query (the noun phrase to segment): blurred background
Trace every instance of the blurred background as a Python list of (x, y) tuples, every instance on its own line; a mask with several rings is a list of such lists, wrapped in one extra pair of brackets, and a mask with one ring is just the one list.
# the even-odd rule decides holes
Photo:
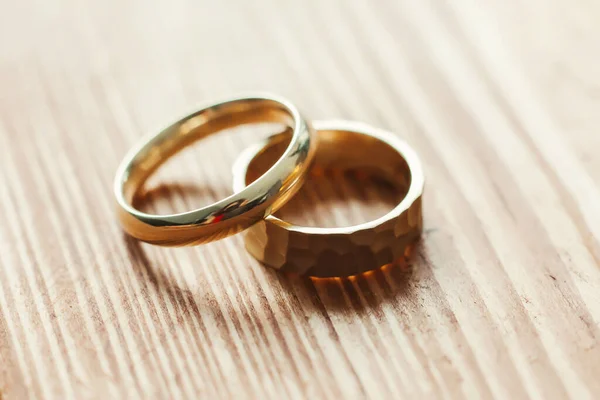
[[(592, 0), (459, 1), (360, 0), (148, 1), (0, 0), (0, 398), (231, 398), (235, 397), (400, 398), (585, 398), (599, 394), (599, 355), (600, 165), (600, 3)], [(200, 247), (168, 250), (133, 243), (123, 236), (113, 214), (112, 180), (120, 159), (139, 138), (169, 123), (195, 105), (250, 90), (271, 91), (289, 98), (311, 119), (341, 118), (364, 121), (399, 134), (419, 152), (426, 170), (425, 233), (410, 275), (379, 270), (374, 276), (330, 284), (288, 278), (261, 266), (245, 253), (241, 236)], [(180, 190), (163, 206), (183, 210), (230, 194), (230, 166), (238, 152), (265, 132), (260, 128), (215, 137), (171, 162), (156, 184), (172, 179), (183, 185), (200, 182), (210, 189), (199, 192)], [(389, 195), (376, 188), (328, 194), (333, 182), (311, 188), (296, 206), (310, 214), (308, 222), (342, 226), (368, 219), (390, 207)], [(319, 200), (336, 200), (320, 209)]]

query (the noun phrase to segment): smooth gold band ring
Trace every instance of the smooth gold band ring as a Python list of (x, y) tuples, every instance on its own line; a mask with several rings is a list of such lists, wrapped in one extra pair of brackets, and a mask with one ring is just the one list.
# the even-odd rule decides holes
[[(136, 146), (124, 159), (117, 172), (114, 185), (120, 223), (128, 234), (143, 241), (164, 246), (182, 246), (209, 242), (229, 236), (247, 228), (279, 209), (301, 186), (316, 148), (313, 131), (309, 124), (303, 119), (295, 106), (286, 100), (275, 96), (261, 94), (219, 102), (189, 114)], [(292, 131), (291, 140), (282, 155), (268, 171), (249, 186), (245, 186), (234, 194), (214, 204), (185, 213), (166, 215), (154, 215), (141, 212), (132, 206), (133, 198), (151, 174), (170, 157), (193, 142), (221, 130), (242, 124), (258, 122), (274, 122), (286, 124)]]
[[(378, 268), (404, 256), (410, 245), (419, 237), (422, 230), (421, 198), (424, 185), (423, 170), (417, 154), (404, 142), (391, 133), (360, 123), (344, 121), (314, 122), (319, 142), (314, 164), (325, 169), (355, 169), (376, 174), (400, 188), (406, 193), (400, 203), (384, 216), (373, 221), (349, 227), (335, 228), (304, 227), (291, 224), (272, 215), (248, 229), (245, 242), (247, 250), (259, 261), (278, 270), (319, 277), (350, 276)], [(258, 173), (271, 165), (274, 155), (279, 154), (286, 140), (285, 135), (274, 135), (266, 141), (250, 147), (242, 153), (234, 165), (234, 190), (241, 191)]]

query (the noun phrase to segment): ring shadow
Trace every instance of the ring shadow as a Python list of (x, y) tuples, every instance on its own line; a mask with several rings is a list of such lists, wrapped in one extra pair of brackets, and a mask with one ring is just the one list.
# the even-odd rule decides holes
[[(285, 291), (282, 297), (284, 301), (294, 303), (302, 309), (323, 313), (338, 312), (345, 313), (351, 311), (362, 313), (375, 309), (382, 303), (399, 301), (411, 293), (410, 286), (413, 270), (421, 258), (416, 256), (421, 250), (421, 243), (416, 242), (409, 256), (377, 269), (350, 277), (328, 278), (315, 278), (280, 272), (264, 266), (262, 270), (266, 275), (267, 280), (274, 283), (278, 282)], [(132, 264), (140, 278), (148, 281), (161, 296), (166, 294), (172, 301), (176, 302), (197, 318), (201, 318), (200, 306), (215, 305), (214, 301), (205, 301), (211, 294), (194, 292), (185, 282), (180, 283), (169, 269), (150, 259), (141, 242), (127, 235), (123, 235)], [(158, 201), (172, 203), (174, 198), (183, 196), (185, 202), (186, 197), (201, 195), (206, 192), (200, 185), (175, 183), (159, 185), (144, 192), (135, 198), (134, 205), (138, 208), (148, 209), (148, 203)], [(247, 264), (253, 277), (261, 270)], [(319, 201), (330, 201), (335, 197), (320, 196)], [(257, 283), (257, 291), (263, 291)]]

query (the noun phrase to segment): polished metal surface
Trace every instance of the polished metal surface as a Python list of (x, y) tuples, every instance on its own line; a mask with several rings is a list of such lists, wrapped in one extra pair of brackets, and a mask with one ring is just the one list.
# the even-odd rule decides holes
[[(118, 216), (123, 229), (132, 236), (146, 242), (167, 246), (179, 246), (205, 243), (229, 236), (247, 228), (280, 208), (300, 187), (315, 151), (314, 132), (293, 104), (282, 98), (265, 94), (260, 94), (231, 99), (204, 107), (182, 118), (158, 133), (142, 141), (129, 152), (118, 169), (114, 184), (114, 191), (118, 207)], [(132, 200), (151, 174), (170, 157), (191, 143), (221, 130), (242, 124), (259, 122), (276, 122), (285, 124), (290, 128), (291, 138), (284, 152), (272, 167), (250, 185), (230, 196), (209, 206), (183, 213), (167, 215), (153, 215), (142, 212), (132, 206)]]
[[(258, 260), (269, 266), (282, 271), (321, 277), (351, 276), (389, 264), (406, 255), (411, 244), (419, 237), (422, 230), (421, 198), (424, 185), (424, 176), (420, 160), (412, 148), (393, 134), (361, 123), (345, 121), (314, 122), (319, 144), (313, 165), (326, 169), (354, 169), (383, 177), (405, 193), (400, 203), (384, 216), (370, 222), (343, 228), (304, 227), (291, 224), (271, 215), (250, 228), (246, 236), (246, 249)], [(242, 190), (273, 163), (282, 150), (287, 136), (281, 134), (250, 147), (242, 153), (234, 165), (234, 190)]]

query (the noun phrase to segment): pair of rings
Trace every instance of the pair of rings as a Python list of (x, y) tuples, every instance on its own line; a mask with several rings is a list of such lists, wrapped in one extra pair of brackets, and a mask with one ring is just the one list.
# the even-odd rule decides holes
[[(421, 198), (424, 184), (422, 166), (416, 153), (404, 142), (391, 133), (361, 123), (345, 121), (321, 121), (309, 123), (291, 102), (276, 96), (260, 94), (235, 98), (204, 107), (182, 118), (158, 133), (144, 140), (127, 154), (116, 174), (114, 189), (118, 207), (118, 218), (124, 230), (130, 235), (145, 242), (166, 246), (181, 246), (208, 243), (248, 229), (245, 242), (247, 250), (259, 261), (278, 270), (319, 277), (351, 276), (381, 267), (407, 255), (411, 245), (420, 235), (422, 228)], [(234, 165), (234, 194), (209, 206), (183, 213), (167, 215), (154, 215), (142, 212), (133, 206), (133, 200), (151, 174), (170, 157), (193, 142), (217, 132), (240, 124), (274, 122), (285, 124), (289, 129), (243, 151)], [(387, 214), (370, 222), (343, 228), (324, 228), (296, 226), (273, 216), (302, 186), (312, 165), (328, 169), (354, 169), (378, 175), (402, 190), (402, 200)]]

